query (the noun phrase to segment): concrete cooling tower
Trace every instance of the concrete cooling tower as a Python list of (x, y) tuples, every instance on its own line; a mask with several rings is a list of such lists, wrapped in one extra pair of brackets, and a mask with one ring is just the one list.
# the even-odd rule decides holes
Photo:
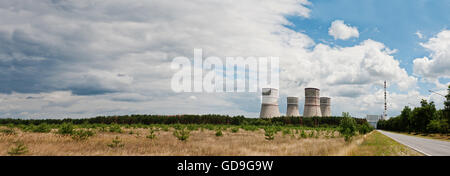
[(320, 100), (319, 101), (320, 93), (320, 89), (316, 88), (305, 88), (305, 99), (304, 112), (303, 116), (306, 117), (311, 117), (316, 116), (321, 117)]
[(331, 116), (331, 99), (328, 97), (320, 97), (320, 106), (322, 117), (327, 117)]
[(298, 97), (287, 97), (287, 111), (286, 116), (297, 117), (301, 116), (300, 115), (299, 113), (298, 102)]
[(279, 117), (280, 115), (278, 104), (278, 95), (279, 97), (278, 89), (270, 88), (263, 88), (262, 91), (262, 103), (261, 107), (260, 118), (268, 118)]

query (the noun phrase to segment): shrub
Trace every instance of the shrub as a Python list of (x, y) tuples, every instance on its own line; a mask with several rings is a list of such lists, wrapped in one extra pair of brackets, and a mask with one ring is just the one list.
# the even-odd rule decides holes
[(149, 135), (145, 136), (147, 137), (145, 138), (154, 139), (156, 138), (156, 136), (155, 132), (159, 131), (159, 128), (155, 127), (151, 127), (149, 130)]
[(251, 125), (246, 125), (242, 126), (243, 129), (247, 131), (254, 131), (258, 130), (258, 127)]
[(0, 132), (7, 135), (15, 135), (16, 133), (14, 129), (12, 128), (7, 128), (3, 129), (0, 129)]
[(315, 135), (313, 130), (312, 129), (310, 133), (309, 134), (310, 139), (311, 138), (315, 136), (313, 135)]
[(234, 127), (232, 128), (231, 129), (232, 134), (233, 133), (237, 133), (239, 131), (239, 127)]
[(198, 128), (198, 126), (196, 125), (191, 124), (193, 125), (187, 125), (188, 130), (192, 131), (196, 131)]
[(166, 125), (162, 125), (161, 128), (162, 130), (167, 132), (168, 130), (169, 132), (169, 127)]
[(341, 121), (339, 126), (339, 130), (340, 134), (344, 136), (344, 140), (347, 141), (351, 141), (352, 137), (356, 134), (356, 122), (353, 118), (349, 117), (344, 117)]
[(447, 122), (446, 119), (434, 119), (436, 120), (431, 120), (429, 124), (427, 126), (427, 131), (431, 133), (439, 133), (437, 132), (444, 134), (448, 133), (448, 129), (449, 127)]
[(120, 140), (118, 136), (116, 136), (112, 141), (112, 143), (111, 144), (107, 144), (108, 147), (115, 148), (120, 147), (124, 147), (124, 145), (121, 140)]
[(73, 125), (70, 123), (63, 123), (58, 130), (58, 133), (64, 135), (71, 135), (73, 133), (74, 129)]
[(27, 147), (25, 146), (23, 142), (14, 142), (15, 144), (15, 146), (9, 149), (8, 152), (9, 155), (21, 155), (27, 153), (28, 151)]
[(283, 129), (282, 132), (283, 136), (287, 135), (292, 134), (291, 129), (287, 128)]
[(307, 136), (304, 130), (301, 130), (300, 135), (301, 138), (307, 138)]
[(120, 125), (116, 124), (111, 124), (109, 127), (109, 132), (111, 132), (122, 133), (122, 129), (121, 129)]
[(84, 129), (77, 129), (79, 130), (74, 130), (72, 133), (72, 139), (77, 140), (85, 140), (94, 135), (95, 133), (93, 131)]
[(265, 129), (264, 127), (265, 135), (265, 139), (268, 140), (273, 140), (275, 136), (274, 135), (276, 134), (277, 130), (274, 128), (270, 127), (266, 127)]
[(31, 129), (32, 132), (45, 133), (47, 133), (51, 131), (51, 129), (46, 123), (42, 123), (42, 124), (37, 125), (39, 126), (33, 126), (35, 127)]
[(217, 130), (216, 131), (215, 135), (218, 137), (223, 136), (222, 130), (220, 128)]
[(107, 131), (107, 126), (104, 124), (100, 124), (98, 127), (100, 132), (107, 132), (108, 130)]
[(187, 141), (187, 139), (188, 139), (190, 135), (190, 131), (188, 129), (184, 128), (179, 128), (181, 129), (175, 129), (175, 131), (173, 133), (174, 136), (181, 141)]
[(366, 134), (373, 130), (373, 129), (368, 123), (364, 123), (360, 125), (359, 124), (357, 128), (359, 133), (360, 134)]

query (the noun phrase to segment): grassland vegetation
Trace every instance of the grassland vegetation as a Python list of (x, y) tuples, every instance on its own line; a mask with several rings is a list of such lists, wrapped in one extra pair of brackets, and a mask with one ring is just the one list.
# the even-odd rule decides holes
[[(25, 121), (29, 124), (21, 123), (8, 123), (4, 125), (0, 129), (16, 128), (22, 141), (33, 150), (26, 154), (35, 155), (332, 155), (345, 145), (344, 135), (339, 131), (340, 127), (333, 124), (335, 120), (330, 120), (330, 124), (321, 124), (316, 126), (302, 125), (292, 125), (293, 123), (288, 121), (284, 122), (279, 119), (274, 121), (264, 119), (257, 121), (247, 122), (244, 118), (237, 122), (211, 124), (205, 123), (194, 124), (174, 123), (162, 124), (158, 123), (154, 124), (137, 123), (126, 124), (119, 120), (114, 121), (114, 123), (96, 123), (90, 124), (85, 121), (79, 124), (69, 120), (62, 123), (58, 121)], [(0, 155), (6, 155), (12, 141), (18, 140), (18, 137), (4, 135), (0, 135)], [(111, 148), (125, 148), (122, 150), (106, 150)], [(122, 140), (127, 142), (126, 146)], [(137, 134), (147, 134), (141, 136)]]
[(12, 156), (25, 154), (29, 151), (28, 150), (24, 143), (20, 141), (16, 141), (15, 143), (14, 141), (14, 146), (9, 149), (7, 153)]
[(160, 128), (156, 127), (150, 127), (149, 130), (149, 135), (146, 136), (146, 138), (151, 139), (156, 139), (157, 135), (156, 137), (157, 134), (156, 134), (159, 130), (160, 132)]
[(14, 128), (10, 127), (6, 127), (4, 128), (0, 128), (0, 133), (7, 135), (15, 135), (16, 134), (16, 130), (15, 132)]
[(72, 139), (75, 140), (79, 141), (83, 140), (87, 140), (89, 137), (94, 136), (95, 133), (91, 130), (85, 129), (80, 129), (76, 130), (73, 130), (72, 134), (71, 135)]
[(190, 131), (186, 128), (178, 127), (174, 130), (173, 134), (178, 140), (183, 141), (187, 141), (190, 135)]
[(350, 151), (349, 155), (356, 156), (419, 156), (423, 155), (407, 147), (380, 133), (376, 131), (374, 131), (368, 135), (361, 145), (357, 146), (354, 150)]
[(64, 135), (72, 135), (74, 131), (74, 128), (72, 124), (68, 123), (64, 123), (59, 127), (58, 132), (59, 134)]
[(106, 145), (111, 148), (116, 148), (120, 147), (120, 148), (124, 147), (124, 145), (121, 140), (117, 135), (116, 137), (112, 139), (112, 143)]

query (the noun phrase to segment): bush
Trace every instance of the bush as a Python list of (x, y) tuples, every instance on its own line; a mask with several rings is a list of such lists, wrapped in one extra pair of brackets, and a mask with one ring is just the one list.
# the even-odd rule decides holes
[(308, 137), (312, 138), (313, 136), (314, 138), (314, 134), (315, 135), (313, 130), (311, 130)]
[(43, 133), (47, 133), (51, 131), (51, 128), (45, 123), (41, 123), (43, 124), (39, 124), (39, 125), (32, 128), (31, 131), (34, 132)]
[(215, 135), (218, 137), (223, 136), (222, 130), (220, 128), (217, 130), (216, 131)]
[(94, 135), (95, 133), (93, 131), (89, 130), (81, 129), (77, 129), (79, 130), (74, 130), (72, 133), (72, 139), (77, 140), (85, 140)]
[(239, 127), (234, 127), (232, 128), (231, 129), (232, 134), (233, 133), (237, 133), (239, 131)]
[(7, 128), (3, 129), (0, 129), (0, 132), (7, 135), (15, 135), (16, 133), (14, 129), (12, 128)]
[(427, 126), (427, 131), (431, 133), (440, 133), (444, 134), (448, 133), (448, 129), (449, 127), (447, 122), (446, 119), (434, 119), (436, 120), (431, 120), (429, 124)]
[(150, 134), (146, 136), (146, 138), (153, 139), (157, 138), (156, 137), (156, 136), (155, 132), (159, 131), (159, 128), (153, 127), (152, 126), (149, 130), (149, 132)]
[(358, 129), (359, 134), (366, 134), (372, 131), (373, 129), (374, 128), (367, 123), (363, 123), (365, 124), (358, 125), (357, 129)]
[(291, 129), (287, 128), (284, 128), (282, 131), (283, 136), (287, 135), (292, 134)]
[(348, 117), (344, 117), (341, 121), (339, 126), (339, 130), (340, 134), (344, 136), (344, 140), (347, 141), (351, 141), (352, 138), (355, 134), (356, 136), (356, 121), (352, 118)]
[(175, 131), (173, 133), (174, 136), (181, 141), (187, 141), (187, 139), (188, 139), (190, 135), (190, 131), (188, 129), (184, 128), (178, 128), (180, 129), (175, 129)]
[(111, 144), (107, 144), (108, 147), (115, 148), (120, 147), (124, 147), (124, 145), (121, 140), (120, 140), (118, 136), (116, 136), (112, 141), (112, 143)]
[(301, 130), (300, 135), (301, 138), (307, 138), (307, 136), (304, 130)]
[(122, 133), (122, 129), (121, 129), (120, 125), (116, 124), (111, 124), (109, 127), (109, 132), (111, 132)]
[(69, 123), (66, 123), (62, 124), (58, 130), (58, 133), (64, 135), (71, 135), (73, 133), (74, 129), (73, 125)]
[(274, 136), (277, 132), (277, 130), (275, 128), (271, 127), (266, 127), (268, 128), (264, 128), (265, 134), (265, 139), (268, 140), (273, 140), (275, 136)]
[(13, 142), (15, 143), (15, 147), (13, 147), (8, 150), (8, 154), (11, 155), (19, 155), (27, 153), (28, 151), (27, 147), (25, 146), (23, 142)]

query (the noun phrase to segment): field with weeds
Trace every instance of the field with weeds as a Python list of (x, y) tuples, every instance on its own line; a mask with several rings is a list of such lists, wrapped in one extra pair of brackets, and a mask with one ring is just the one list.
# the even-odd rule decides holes
[(42, 155), (46, 156), (89, 155), (153, 155), (176, 156), (203, 155), (237, 155), (241, 156), (256, 155), (290, 155), (301, 156), (318, 155), (322, 156), (333, 155), (338, 155), (340, 151), (351, 143), (345, 141), (336, 128), (329, 127), (321, 128), (290, 126), (216, 125), (184, 125), (180, 124), (162, 125), (148, 125), (134, 124), (130, 125), (108, 124), (83, 124), (77, 125), (65, 124), (39, 125), (6, 125), (0, 127), (0, 155)]

